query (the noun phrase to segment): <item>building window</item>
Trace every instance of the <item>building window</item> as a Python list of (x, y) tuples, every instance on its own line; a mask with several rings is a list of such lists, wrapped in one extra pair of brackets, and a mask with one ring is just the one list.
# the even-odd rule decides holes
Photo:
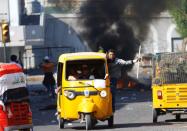
[(186, 44), (185, 47), (183, 45), (183, 39), (180, 37), (173, 37), (172, 40), (172, 44), (171, 42), (172, 46), (171, 44), (172, 48), (172, 52), (179, 52), (184, 51), (183, 46), (185, 48), (185, 51), (187, 51)]
[(42, 10), (41, 1), (39, 0), (21, 0), (21, 25), (39, 25), (40, 23), (40, 17)]

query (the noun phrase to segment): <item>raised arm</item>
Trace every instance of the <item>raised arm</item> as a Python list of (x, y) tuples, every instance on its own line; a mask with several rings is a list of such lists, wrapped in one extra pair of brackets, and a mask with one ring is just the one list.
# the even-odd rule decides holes
[(126, 60), (116, 58), (115, 63), (117, 64), (124, 65), (128, 65), (133, 64), (133, 61), (131, 60), (124, 61)]
[(126, 60), (116, 58), (115, 62), (116, 64), (125, 65), (129, 65), (137, 62), (141, 60), (138, 58), (133, 60), (129, 60), (125, 61)]

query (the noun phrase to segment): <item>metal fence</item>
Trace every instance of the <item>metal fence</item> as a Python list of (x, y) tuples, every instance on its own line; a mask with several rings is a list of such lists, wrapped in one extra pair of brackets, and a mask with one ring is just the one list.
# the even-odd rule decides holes
[(66, 53), (70, 53), (75, 52), (75, 48), (71, 47), (35, 47), (37, 48), (33, 48), (25, 49), (23, 56), (23, 59), (22, 60), (24, 69), (34, 69), (38, 68), (39, 65), (42, 61), (45, 56), (49, 56), (50, 60), (55, 63), (57, 63), (58, 59), (58, 57), (62, 54)]
[(160, 80), (161, 83), (164, 84), (184, 83), (187, 83), (187, 52), (183, 52), (185, 53), (162, 53), (158, 54), (154, 57), (153, 64), (154, 62), (153, 71), (154, 69), (153, 76), (153, 82), (157, 82), (154, 80)]

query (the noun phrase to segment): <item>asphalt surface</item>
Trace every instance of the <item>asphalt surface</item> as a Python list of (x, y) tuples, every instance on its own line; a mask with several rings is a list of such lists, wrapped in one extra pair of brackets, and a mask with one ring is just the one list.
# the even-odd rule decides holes
[[(174, 116), (168, 114), (164, 116), (160, 116), (157, 124), (152, 124), (152, 105), (151, 90), (140, 91), (140, 89), (127, 89), (123, 90), (118, 90), (116, 100), (116, 107), (117, 109), (114, 115), (114, 124), (115, 124), (114, 128), (107, 128), (107, 122), (99, 122), (93, 130), (94, 131), (98, 130), (109, 131), (146, 131), (187, 131), (187, 116), (184, 115), (180, 121), (176, 121)], [(55, 115), (56, 111), (55, 107), (56, 99), (52, 99), (45, 91), (43, 85), (36, 83), (29, 83), (28, 87), (30, 92), (31, 106), (33, 114), (34, 131), (62, 131), (58, 127), (58, 123)], [(79, 123), (80, 122), (76, 121), (72, 123), (66, 123), (64, 131), (78, 131), (85, 130), (84, 125)]]

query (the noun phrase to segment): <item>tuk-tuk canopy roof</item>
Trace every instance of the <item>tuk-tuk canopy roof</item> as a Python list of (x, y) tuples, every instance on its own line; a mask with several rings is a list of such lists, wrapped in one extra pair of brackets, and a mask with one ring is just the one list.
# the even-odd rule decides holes
[(64, 63), (64, 61), (69, 60), (78, 60), (93, 59), (106, 59), (106, 54), (97, 52), (81, 52), (77, 53), (68, 53), (60, 55), (59, 59), (59, 63), (60, 62)]

